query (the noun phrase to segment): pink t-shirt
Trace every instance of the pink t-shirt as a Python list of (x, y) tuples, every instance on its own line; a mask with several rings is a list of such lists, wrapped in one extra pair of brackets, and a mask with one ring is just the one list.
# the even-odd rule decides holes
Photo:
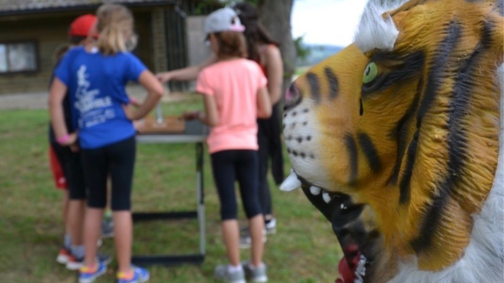
[(211, 129), (207, 142), (210, 153), (226, 150), (234, 150), (238, 149), (249, 150), (258, 150), (257, 137), (257, 91), (261, 88), (266, 86), (267, 80), (257, 63), (253, 61), (245, 59), (237, 59), (228, 61), (221, 61), (204, 68), (200, 73), (197, 82), (196, 91), (204, 95), (210, 95), (215, 97), (218, 111), (219, 124)]

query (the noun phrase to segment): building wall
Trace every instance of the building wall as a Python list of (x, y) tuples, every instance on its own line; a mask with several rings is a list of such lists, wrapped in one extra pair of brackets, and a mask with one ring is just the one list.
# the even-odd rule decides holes
[[(0, 95), (5, 94), (11, 94), (31, 92), (43, 92), (47, 91), (54, 64), (53, 55), (56, 49), (67, 41), (67, 36), (68, 28), (73, 19), (80, 14), (68, 14), (61, 13), (44, 16), (32, 16), (20, 18), (0, 19), (0, 42), (35, 40), (38, 44), (38, 71), (31, 73), (5, 74), (0, 74)], [(151, 70), (154, 67), (152, 51), (151, 12), (143, 10), (144, 11), (134, 12), (136, 31), (139, 36), (139, 43), (135, 53)]]

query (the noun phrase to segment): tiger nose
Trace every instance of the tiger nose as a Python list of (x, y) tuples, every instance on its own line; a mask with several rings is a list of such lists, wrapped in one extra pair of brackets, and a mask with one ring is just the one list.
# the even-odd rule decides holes
[(301, 101), (302, 100), (302, 96), (300, 91), (296, 86), (295, 84), (291, 84), (287, 91), (286, 90), (285, 99), (284, 111), (287, 111), (293, 108), (298, 105)]

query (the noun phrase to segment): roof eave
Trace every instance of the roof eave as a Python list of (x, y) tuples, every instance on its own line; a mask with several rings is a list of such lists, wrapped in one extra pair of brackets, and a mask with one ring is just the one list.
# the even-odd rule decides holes
[[(96, 9), (103, 4), (101, 2), (100, 4), (80, 5), (61, 7), (51, 7), (39, 9), (30, 9), (16, 10), (0, 11), (0, 17), (5, 16), (32, 15), (30, 14), (42, 14), (60, 12), (71, 12), (91, 10)], [(121, 4), (131, 8), (140, 7), (160, 7), (168, 5), (173, 5), (177, 3), (177, 0), (158, 0), (160, 1), (138, 2), (130, 3), (126, 2)]]

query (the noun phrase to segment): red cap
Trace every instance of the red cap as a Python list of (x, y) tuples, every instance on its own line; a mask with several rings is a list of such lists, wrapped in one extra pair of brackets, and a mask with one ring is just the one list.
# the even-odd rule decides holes
[(71, 23), (69, 31), (69, 36), (72, 36), (87, 37), (93, 26), (96, 23), (97, 19), (95, 15), (90, 14), (86, 14), (77, 18)]

